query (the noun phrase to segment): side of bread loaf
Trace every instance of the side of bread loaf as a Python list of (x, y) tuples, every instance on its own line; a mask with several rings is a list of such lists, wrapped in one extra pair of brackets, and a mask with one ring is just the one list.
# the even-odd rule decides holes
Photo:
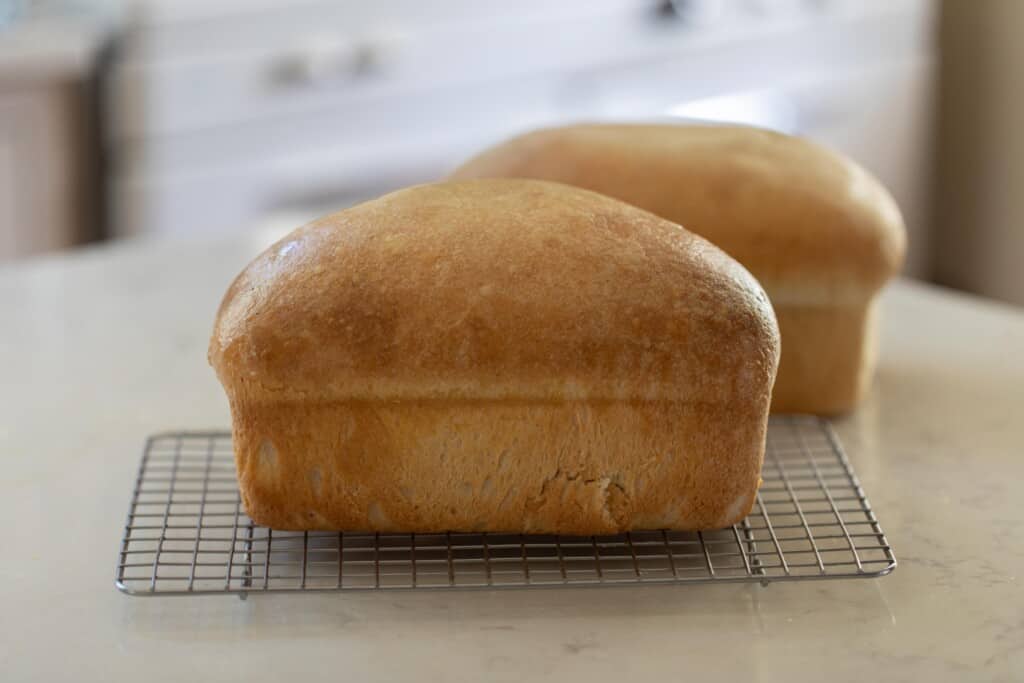
[(905, 232), (899, 210), (886, 190), (863, 169), (843, 157), (809, 141), (749, 127), (692, 125), (630, 125), (592, 124), (530, 132), (486, 151), (456, 170), (452, 178), (503, 177), (535, 178), (566, 183), (615, 197), (680, 224), (716, 244), (749, 269), (765, 288), (778, 315), (783, 342), (781, 363), (773, 401), (774, 412), (841, 413), (853, 407), (868, 388), (874, 365), (873, 301), (880, 288), (899, 269), (905, 250)]
[(592, 534), (636, 528), (710, 528), (731, 524), (748, 513), (758, 486), (770, 393), (778, 361), (778, 330), (767, 298), (750, 274), (714, 246), (667, 221), (596, 193), (545, 182), (490, 180), (414, 187), (324, 218), (300, 229), (263, 253), (233, 283), (218, 314), (209, 354), (231, 404), (238, 471), (246, 509), (257, 522), (278, 528), (407, 531), (472, 530)]

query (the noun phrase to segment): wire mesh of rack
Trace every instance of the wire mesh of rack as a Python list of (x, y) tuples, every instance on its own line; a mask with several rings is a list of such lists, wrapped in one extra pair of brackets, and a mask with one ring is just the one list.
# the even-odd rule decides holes
[(897, 562), (864, 493), (827, 421), (812, 417), (778, 415), (770, 420), (761, 486), (752, 513), (740, 523), (723, 530), (688, 532), (662, 530), (636, 531), (620, 535), (579, 537), (481, 533), (405, 534), (274, 530), (254, 524), (243, 509), (236, 478), (229, 432), (171, 433), (152, 436), (146, 443), (118, 556), (116, 586), (131, 595), (246, 594), (252, 592), (443, 588), (482, 588), (669, 583), (738, 582), (877, 577), (891, 572)]

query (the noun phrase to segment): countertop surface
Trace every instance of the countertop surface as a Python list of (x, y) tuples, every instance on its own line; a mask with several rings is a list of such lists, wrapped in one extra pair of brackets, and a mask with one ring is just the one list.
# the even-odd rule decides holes
[(260, 595), (250, 597), (132, 598), (115, 591), (112, 573), (143, 439), (157, 430), (227, 426), (227, 403), (204, 357), (214, 311), (230, 279), (270, 238), (257, 234), (214, 244), (131, 243), (0, 268), (0, 438), (4, 467), (0, 488), (0, 680), (160, 681), (213, 680), (621, 681), (627, 676), (651, 680), (1024, 680), (1024, 510), (1019, 489), (1024, 474), (1024, 312), (922, 285), (899, 281), (885, 292), (880, 366), (871, 396), (856, 413), (834, 424), (900, 562), (894, 574), (881, 579), (773, 584), (458, 592)]

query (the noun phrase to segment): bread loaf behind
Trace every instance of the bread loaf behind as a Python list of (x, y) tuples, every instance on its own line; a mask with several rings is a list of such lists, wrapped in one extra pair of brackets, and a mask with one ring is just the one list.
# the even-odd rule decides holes
[(867, 389), (874, 366), (874, 298), (884, 283), (899, 269), (905, 250), (905, 232), (898, 208), (886, 190), (857, 164), (810, 141), (755, 128), (734, 126), (594, 124), (540, 130), (516, 137), (481, 153), (453, 172), (453, 179), (500, 177), (542, 179), (566, 183), (615, 197), (680, 224), (716, 244), (750, 270), (766, 289), (779, 317), (783, 341), (781, 362), (772, 409), (783, 412), (841, 413), (853, 407)]

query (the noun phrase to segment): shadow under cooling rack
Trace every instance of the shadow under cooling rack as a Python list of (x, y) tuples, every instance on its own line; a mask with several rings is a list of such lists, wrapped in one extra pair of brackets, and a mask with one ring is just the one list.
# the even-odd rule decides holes
[(245, 594), (256, 592), (434, 588), (498, 588), (540, 586), (721, 582), (740, 582), (875, 577), (889, 573), (897, 565), (894, 555), (828, 423), (813, 417), (787, 416), (771, 418), (760, 491), (753, 512), (742, 522), (728, 529), (702, 532), (640, 531), (619, 535), (582, 537), (468, 533), (428, 534), (285, 532), (255, 525), (245, 514), (238, 491), (229, 432), (175, 433), (151, 437), (146, 444), (118, 558), (116, 586), (131, 595)]

